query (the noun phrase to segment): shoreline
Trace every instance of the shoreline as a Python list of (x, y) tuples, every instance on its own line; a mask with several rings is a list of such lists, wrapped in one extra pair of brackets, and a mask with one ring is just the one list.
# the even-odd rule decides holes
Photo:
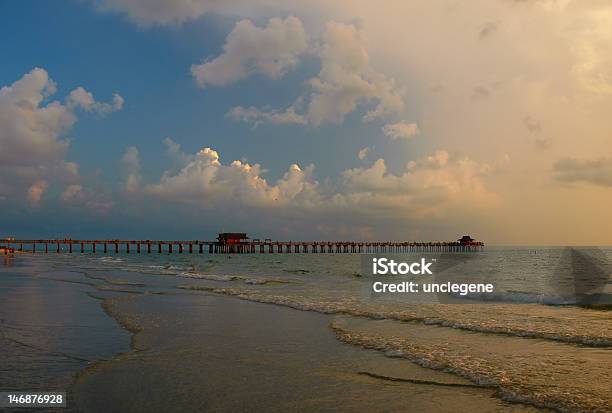
[[(351, 353), (367, 353), (372, 357), (370, 352), (356, 346), (344, 344), (337, 340), (329, 326), (332, 316), (313, 313), (235, 299), (214, 295), (190, 295), (156, 296), (144, 294), (132, 297), (119, 298), (113, 297), (107, 298), (105, 304), (107, 314), (112, 317), (124, 328), (128, 328), (133, 332), (131, 350), (118, 355), (111, 360), (104, 360), (88, 369), (85, 373), (80, 375), (75, 386), (75, 398), (79, 401), (78, 405), (92, 406), (92, 401), (87, 398), (94, 397), (82, 388), (87, 387), (87, 381), (94, 381), (97, 391), (104, 390), (99, 383), (114, 376), (116, 380), (126, 375), (131, 376), (130, 369), (121, 367), (122, 363), (128, 364), (132, 363), (141, 364), (134, 361), (142, 356), (148, 361), (142, 367), (156, 362), (147, 358), (147, 351), (158, 353), (160, 344), (164, 349), (169, 343), (163, 339), (163, 330), (169, 327), (157, 321), (151, 322), (148, 328), (131, 321), (131, 316), (141, 319), (142, 314), (138, 311), (131, 314), (125, 314), (129, 307), (146, 308), (150, 311), (163, 312), (162, 310), (154, 310), (155, 306), (144, 304), (148, 300), (159, 301), (168, 299), (176, 305), (180, 302), (190, 301), (195, 306), (202, 305), (202, 301), (213, 302), (222, 309), (231, 308), (238, 306), (242, 307), (253, 308), (253, 313), (267, 313), (284, 314), (280, 317), (289, 317), (294, 321), (298, 319), (318, 319), (323, 321), (317, 334), (322, 334), (332, 338), (336, 346), (340, 346), (343, 352), (347, 350)], [(487, 400), (491, 395), (493, 390), (484, 386), (475, 385), (454, 375), (420, 367), (410, 362), (406, 361), (403, 367), (412, 366), (410, 370), (418, 369), (421, 375), (437, 377), (433, 379), (412, 379), (408, 377), (396, 377), (397, 371), (384, 374), (368, 371), (356, 371), (343, 373), (342, 382), (361, 381), (356, 376), (363, 376), (374, 382), (381, 382), (381, 386), (386, 386), (382, 377), (392, 377), (396, 378), (398, 383), (417, 386), (432, 386), (432, 395), (436, 393), (438, 387), (449, 387), (454, 390), (458, 389), (481, 392)], [(385, 363), (393, 364), (397, 361), (375, 351), (375, 359), (383, 359)], [(523, 406), (519, 411), (529, 411), (530, 406)], [(506, 403), (500, 399), (494, 405)], [(166, 388), (165, 391), (172, 393), (174, 389)], [(330, 348), (325, 347), (320, 350), (328, 352)], [(187, 324), (192, 328), (198, 328), (191, 323)], [(191, 362), (196, 364), (201, 361), (195, 359)], [(170, 357), (165, 349), (164, 357)], [(178, 346), (183, 351), (188, 351), (188, 349)], [(292, 380), (295, 380), (295, 375), (291, 372)], [(102, 400), (97, 400), (94, 404), (99, 404)], [(160, 329), (155, 333), (151, 331), (156, 329)], [(122, 382), (132, 381), (121, 379)], [(478, 403), (484, 403), (482, 398)], [(149, 317), (157, 320), (156, 316)], [(174, 338), (182, 342), (179, 337)], [(226, 409), (220, 406), (221, 411)], [(216, 366), (215, 369), (224, 367)], [(508, 404), (503, 409), (508, 409)]]
[[(187, 389), (197, 384), (212, 394), (220, 389), (192, 370), (193, 366), (173, 353), (195, 354), (193, 363), (224, 376), (243, 370), (245, 376), (256, 374), (249, 363), (261, 357), (253, 366), (263, 363), (283, 377), (274, 387), (279, 388), (307, 389), (317, 388), (318, 383), (306, 383), (287, 368), (296, 363), (304, 368), (311, 367), (303, 359), (324, 360), (331, 352), (344, 363), (342, 369), (324, 373), (331, 387), (345, 386), (357, 396), (365, 390), (356, 390), (366, 381), (370, 387), (393, 385), (415, 386), (414, 391), (421, 386), (464, 388), (456, 397), (464, 397), (466, 406), (483, 403), (481, 397), (462, 391), (471, 388), (495, 397), (494, 406), (529, 411), (536, 406), (567, 412), (580, 410), (570, 403), (555, 404), (531, 399), (526, 392), (506, 392), (500, 383), (475, 380), (450, 358), (451, 364), (436, 366), (427, 357), (415, 362), (402, 347), (406, 343), (415, 348), (420, 337), (432, 340), (432, 349), (453, 357), (453, 347), (435, 350), (439, 340), (461, 346), (464, 339), (476, 340), (466, 353), (478, 360), (478, 348), (489, 342), (484, 348), (519, 344), (528, 355), (531, 348), (550, 348), (566, 358), (581, 354), (581, 347), (594, 354), (608, 349), (595, 343), (588, 345), (570, 343), (553, 339), (508, 335), (502, 332), (478, 331), (445, 324), (443, 314), (434, 324), (426, 319), (406, 319), (400, 314), (342, 312), (335, 308), (314, 308), (287, 296), (280, 301), (274, 294), (287, 294), (294, 287), (304, 294), (303, 283), (245, 283), (243, 279), (258, 280), (250, 276), (215, 277), (219, 279), (178, 278), (174, 275), (160, 276), (138, 272), (93, 267), (80, 261), (56, 260), (17, 260), (24, 263), (40, 264), (57, 263), (40, 272), (22, 271), (22, 282), (34, 281), (44, 286), (86, 295), (87, 308), (96, 307), (112, 325), (104, 328), (125, 331), (129, 342), (123, 350), (95, 359), (76, 371), (69, 389), (76, 410), (85, 402), (85, 411), (94, 411), (95, 392), (83, 385), (94, 382), (96, 391), (113, 393), (111, 399), (123, 406), (132, 395), (113, 388), (116, 382), (128, 384), (149, 378), (132, 371), (145, 365), (156, 381), (151, 387), (180, 398), (186, 397), (166, 380), (183, 380), (180, 366), (194, 376), (192, 381), (182, 383)], [(182, 401), (184, 409), (199, 403), (218, 403), (219, 410), (232, 410), (213, 396), (209, 399), (193, 396)], [(288, 359), (285, 346), (278, 347), (288, 334), (296, 336), (289, 346), (300, 346), (315, 341)], [(254, 396), (238, 382), (226, 383), (225, 391), (237, 391), (248, 400)], [(232, 365), (232, 349), (249, 354), (247, 364)], [(409, 341), (404, 343), (388, 334), (396, 330), (409, 335)], [(268, 364), (270, 354), (277, 354), (287, 365)], [(246, 290), (222, 287), (244, 284), (259, 295), (246, 294)], [(440, 394), (440, 389), (432, 388), (431, 393), (419, 403), (429, 404), (428, 397)], [(377, 360), (365, 368), (357, 364), (364, 358)], [(253, 376), (253, 383), (263, 387), (263, 395), (269, 390)], [(339, 335), (338, 322), (351, 321), (340, 326), (348, 328)], [(362, 401), (360, 408), (381, 409)], [(265, 331), (250, 331), (259, 323)], [(346, 332), (355, 338), (347, 340), (340, 336)], [(249, 338), (234, 336), (244, 330)], [(300, 394), (314, 404), (311, 394)], [(550, 313), (546, 308), (533, 307), (545, 311), (541, 316)], [(256, 348), (249, 348), (251, 342), (259, 343)], [(310, 334), (295, 330), (297, 325)], [(527, 312), (531, 307), (516, 306)], [(524, 371), (527, 376), (541, 373)], [(219, 359), (213, 363), (201, 359)], [(278, 322), (291, 318), (291, 323)], [(397, 362), (404, 366), (397, 371)], [(268, 331), (268, 325), (278, 327)], [(466, 380), (457, 386), (456, 380)], [(392, 327), (380, 330), (385, 324)], [(74, 310), (82, 308), (75, 303)]]

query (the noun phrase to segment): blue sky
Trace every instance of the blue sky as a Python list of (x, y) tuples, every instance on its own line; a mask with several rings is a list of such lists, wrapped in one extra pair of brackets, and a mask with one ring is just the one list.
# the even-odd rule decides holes
[(148, 176), (157, 177), (164, 171), (160, 160), (165, 149), (161, 141), (168, 136), (180, 144), (186, 152), (194, 152), (204, 146), (210, 146), (219, 151), (226, 160), (242, 159), (265, 164), (272, 179), (279, 177), (291, 163), (307, 164), (315, 162), (322, 177), (335, 174), (355, 164), (355, 153), (371, 143), (372, 135), (382, 135), (379, 122), (365, 125), (358, 121), (361, 114), (356, 113), (343, 125), (326, 125), (320, 128), (251, 126), (247, 124), (237, 124), (225, 118), (225, 114), (233, 105), (287, 107), (303, 90), (303, 82), (317, 74), (319, 63), (310, 57), (295, 70), (279, 81), (260, 76), (225, 87), (202, 90), (197, 87), (189, 72), (191, 64), (220, 54), (225, 37), (238, 19), (220, 16), (207, 16), (179, 27), (157, 27), (145, 29), (133, 25), (122, 15), (98, 12), (86, 2), (69, 1), (65, 2), (7, 2), (3, 7), (8, 15), (19, 15), (20, 19), (12, 19), (0, 28), (1, 37), (19, 39), (2, 45), (2, 54), (8, 57), (0, 69), (1, 85), (10, 84), (35, 66), (44, 68), (58, 85), (58, 97), (83, 84), (99, 99), (107, 100), (112, 92), (118, 92), (127, 100), (123, 110), (101, 120), (95, 115), (82, 116), (69, 134), (73, 138), (68, 158), (79, 160), (84, 172), (103, 171), (104, 177), (116, 181), (116, 164), (126, 146), (138, 146)]
[[(431, 3), (419, 0), (376, 8), (366, 2), (310, 3), (265, 1), (218, 4), (207, 0), (154, 2), (135, 0), (1, 2), (0, 86), (6, 87), (0, 106), (0, 205), (6, 212), (0, 220), (4, 232), (34, 236), (72, 235), (195, 236), (220, 229), (256, 231), (261, 237), (448, 239), (467, 231), (497, 243), (606, 242), (596, 231), (612, 186), (608, 122), (603, 115), (612, 88), (604, 79), (612, 63), (605, 59), (610, 9), (602, 5), (551, 4), (512, 6), (503, 2), (454, 6), (449, 2)], [(53, 85), (58, 89), (24, 113), (20, 108)], [(555, 216), (545, 215), (548, 208), (561, 202), (568, 205)], [(588, 143), (576, 146), (571, 135), (583, 130)], [(519, 230), (517, 223), (532, 220), (538, 232)], [(594, 221), (585, 223), (571, 214), (578, 208)], [(553, 229), (570, 221), (573, 237)], [(525, 209), (524, 199), (539, 207), (533, 218)], [(61, 105), (54, 119), (45, 115), (47, 106)], [(593, 200), (588, 208), (573, 203), (580, 197)], [(237, 106), (247, 111), (233, 117), (227, 114)], [(181, 146), (170, 154), (165, 139)], [(567, 102), (581, 109), (570, 116)], [(205, 84), (198, 83), (197, 70), (204, 74)], [(231, 75), (238, 66), (246, 75)], [(17, 94), (22, 86), (31, 96)]]

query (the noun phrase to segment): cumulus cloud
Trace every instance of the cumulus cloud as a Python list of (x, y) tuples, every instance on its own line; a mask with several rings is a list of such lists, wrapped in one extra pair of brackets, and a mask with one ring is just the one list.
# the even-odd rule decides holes
[(41, 202), (43, 196), (48, 188), (48, 184), (45, 180), (40, 180), (35, 183), (29, 187), (27, 196), (29, 201), (32, 206), (39, 206)]
[(185, 153), (181, 150), (181, 145), (170, 138), (166, 137), (162, 142), (167, 148), (166, 153), (169, 158), (177, 165), (181, 167), (193, 159), (193, 156)]
[(52, 184), (56, 182), (73, 184), (80, 179), (78, 164), (64, 160), (70, 141), (65, 137), (77, 120), (75, 113), (77, 107), (86, 110), (107, 112), (120, 109), (123, 99), (117, 94), (112, 104), (101, 103), (94, 100), (92, 95), (81, 87), (74, 90), (66, 97), (65, 104), (49, 100), (57, 91), (56, 85), (43, 68), (35, 68), (13, 83), (0, 89), (0, 196), (6, 199), (26, 199), (32, 205), (38, 205)]
[(66, 100), (67, 107), (71, 109), (80, 108), (88, 112), (93, 112), (102, 116), (122, 109), (124, 102), (123, 97), (116, 93), (113, 94), (113, 99), (112, 103), (107, 103), (96, 101), (92, 93), (87, 91), (83, 87), (78, 87), (72, 91), (71, 91)]
[(376, 102), (376, 107), (365, 114), (363, 119), (367, 121), (382, 117), (390, 113), (398, 113), (405, 107), (401, 92), (396, 86), (394, 81), (372, 67), (362, 31), (355, 25), (331, 21), (327, 23), (322, 45), (320, 47), (319, 54), (321, 61), (321, 69), (318, 76), (308, 81), (312, 90), (308, 112), (308, 118), (311, 123), (316, 126), (326, 122), (341, 123), (346, 115), (354, 111), (359, 103), (372, 101)]
[(484, 178), (492, 172), (491, 165), (478, 163), (468, 158), (451, 157), (447, 151), (439, 151), (433, 154), (409, 163), (401, 174), (390, 173), (383, 158), (375, 161), (370, 167), (349, 169), (342, 174), (344, 198), (357, 205), (359, 210), (374, 214), (379, 208), (385, 213), (392, 211), (399, 217), (420, 217), (437, 214), (452, 209), (465, 212), (465, 208), (469, 205), (480, 208), (496, 205), (499, 201), (499, 197), (485, 187)]
[(369, 147), (366, 147), (359, 150), (358, 155), (358, 159), (361, 160), (365, 160), (368, 156), (371, 150)]
[(612, 187), (612, 158), (584, 159), (567, 158), (557, 161), (553, 166), (553, 170), (555, 174), (555, 178), (559, 181), (569, 183), (575, 183), (579, 182), (608, 187)]
[(223, 165), (219, 159), (219, 154), (211, 148), (204, 148), (198, 152), (190, 162), (175, 175), (165, 173), (161, 178), (159, 183), (146, 186), (145, 190), (149, 194), (168, 200), (198, 204), (209, 208), (221, 205), (229, 206), (232, 202), (236, 208), (248, 206), (275, 207), (298, 201), (312, 202), (318, 183), (312, 179), (312, 166), (303, 170), (295, 163), (275, 185), (270, 185), (261, 175), (263, 170), (259, 164), (253, 165), (236, 160), (227, 165)]
[[(234, 119), (257, 124), (264, 123), (289, 124), (307, 124), (318, 126), (324, 123), (342, 123), (346, 115), (354, 111), (362, 103), (375, 103), (374, 108), (368, 111), (361, 119), (368, 121), (399, 113), (404, 109), (403, 92), (396, 86), (394, 81), (372, 67), (363, 34), (356, 25), (329, 21), (326, 26), (321, 42), (315, 49), (321, 63), (321, 69), (317, 76), (307, 82), (310, 89), (305, 96), (299, 97), (298, 102), (308, 101), (307, 107), (304, 114), (298, 113), (295, 104), (284, 110), (270, 110), (252, 107), (246, 108), (238, 107), (231, 110), (228, 115)], [(220, 77), (216, 84), (222, 84), (248, 76), (243, 64), (234, 64), (230, 70), (214, 70)], [(225, 66), (225, 56), (230, 54), (226, 53), (217, 59), (199, 66), (194, 66), (193, 72), (195, 77), (201, 69), (213, 70), (214, 65)], [(206, 80), (202, 78), (199, 84), (206, 84)], [(254, 43), (258, 36), (251, 36)]]
[(254, 73), (258, 73), (277, 80), (298, 63), (300, 55), (304, 53), (308, 46), (308, 37), (299, 19), (291, 16), (283, 20), (278, 18), (271, 18), (265, 28), (256, 27), (250, 20), (243, 20), (237, 23), (232, 31), (227, 37), (222, 54), (211, 60), (205, 60), (202, 64), (192, 65), (191, 72), (199, 86), (204, 87), (210, 85), (220, 86), (230, 84), (243, 79)]
[(445, 150), (412, 162), (401, 174), (393, 174), (388, 171), (384, 159), (379, 159), (368, 167), (345, 170), (338, 179), (323, 185), (314, 178), (314, 165), (302, 168), (296, 164), (291, 165), (286, 173), (274, 183), (270, 183), (263, 177), (264, 171), (260, 164), (251, 164), (236, 160), (228, 164), (221, 163), (218, 152), (210, 148), (204, 148), (176, 174), (164, 173), (158, 183), (146, 185), (143, 190), (146, 195), (165, 202), (183, 203), (196, 208), (216, 210), (230, 208), (237, 214), (247, 209), (251, 213), (293, 215), (308, 212), (307, 220), (350, 213), (352, 217), (378, 216), (393, 211), (395, 217), (420, 217), (438, 213), (453, 208), (459, 211), (466, 210), (462, 204), (469, 205), (469, 210), (489, 206), (497, 202), (497, 196), (485, 188), (484, 178), (491, 174), (492, 168), (489, 164), (480, 164), (467, 158), (452, 157)]
[(413, 137), (420, 133), (417, 123), (411, 123), (403, 121), (396, 123), (390, 124), (386, 124), (382, 129), (384, 135), (390, 138), (395, 140), (400, 139), (408, 139)]
[(64, 154), (69, 144), (67, 140), (62, 140), (61, 136), (71, 128), (77, 119), (70, 109), (55, 100), (43, 106), (43, 101), (55, 92), (56, 86), (44, 69), (36, 68), (29, 72), (9, 86), (4, 86), (0, 90), (0, 164), (4, 166), (11, 165), (31, 165), (42, 164), (55, 160), (59, 160)]
[(137, 148), (133, 146), (129, 146), (125, 151), (121, 159), (122, 173), (123, 171), (124, 177), (123, 188), (128, 192), (135, 192), (139, 190), (141, 178), (140, 171), (140, 163), (139, 152)]
[(306, 124), (307, 122), (306, 118), (302, 115), (298, 114), (294, 106), (289, 107), (283, 111), (273, 110), (264, 108), (260, 109), (253, 106), (247, 108), (240, 106), (232, 108), (225, 116), (234, 120), (252, 124), (255, 127), (265, 123), (276, 124)]

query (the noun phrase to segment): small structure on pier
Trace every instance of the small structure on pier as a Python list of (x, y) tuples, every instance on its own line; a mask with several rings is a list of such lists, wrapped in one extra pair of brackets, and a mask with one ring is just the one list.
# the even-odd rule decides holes
[(248, 237), (246, 233), (219, 233), (217, 238), (219, 245), (233, 245), (240, 244), (248, 242)]
[(461, 246), (468, 246), (475, 245), (477, 244), (473, 238), (468, 235), (465, 235), (457, 241)]

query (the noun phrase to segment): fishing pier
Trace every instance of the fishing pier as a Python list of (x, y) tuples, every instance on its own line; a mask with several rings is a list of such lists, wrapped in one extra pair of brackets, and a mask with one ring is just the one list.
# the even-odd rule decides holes
[(300, 253), (391, 253), (414, 252), (462, 252), (479, 251), (484, 247), (484, 243), (465, 236), (456, 241), (442, 242), (416, 242), (410, 241), (400, 242), (318, 241), (280, 241), (249, 239), (245, 233), (221, 233), (215, 241), (192, 240), (146, 240), (92, 239), (88, 240), (66, 239), (18, 239), (8, 238), (0, 241), (0, 250), (7, 254), (11, 251), (38, 253), (98, 253), (107, 254), (134, 253), (138, 254), (187, 253), (231, 254)]

